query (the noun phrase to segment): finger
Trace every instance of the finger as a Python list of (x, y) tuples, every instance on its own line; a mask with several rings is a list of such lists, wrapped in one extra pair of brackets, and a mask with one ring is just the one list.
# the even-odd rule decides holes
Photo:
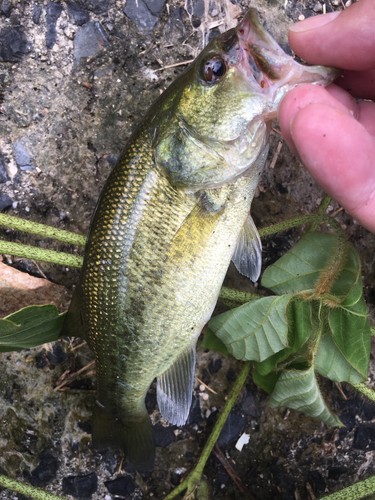
[(355, 97), (375, 100), (375, 69), (371, 70), (361, 71), (344, 71), (341, 77), (337, 79), (335, 83), (347, 91)]
[(315, 103), (325, 104), (337, 109), (343, 113), (346, 113), (349, 117), (352, 113), (350, 107), (355, 101), (350, 95), (334, 85), (328, 87), (330, 90), (332, 87), (332, 94), (322, 87), (309, 84), (301, 85), (290, 91), (281, 102), (278, 119), (280, 124), (282, 133), (292, 152), (298, 154), (292, 138), (290, 126), (291, 121), (295, 114), (308, 105)]
[(289, 32), (289, 42), (291, 47), (298, 55), (311, 64), (321, 64), (349, 70), (366, 70), (375, 68), (375, 2), (371, 0), (362, 0), (355, 3), (340, 13), (332, 13), (314, 17), (293, 25)]
[(295, 114), (291, 124), (291, 134), (293, 142), (302, 160), (316, 181), (321, 185), (323, 189), (346, 209), (357, 220), (371, 231), (375, 232), (375, 169), (373, 159), (375, 155), (375, 140), (361, 124), (347, 114), (324, 104), (309, 104)]

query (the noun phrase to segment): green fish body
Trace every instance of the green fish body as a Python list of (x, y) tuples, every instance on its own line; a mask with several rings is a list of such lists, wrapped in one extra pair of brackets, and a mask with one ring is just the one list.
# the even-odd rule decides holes
[(123, 449), (129, 461), (139, 468), (151, 468), (154, 457), (154, 441), (150, 420), (145, 407), (146, 393), (153, 380), (157, 377), (157, 396), (160, 412), (166, 420), (177, 425), (185, 424), (191, 404), (195, 364), (195, 350), (197, 338), (213, 312), (231, 258), (239, 271), (255, 281), (259, 276), (261, 263), (261, 242), (250, 215), (251, 202), (267, 156), (270, 128), (280, 100), (291, 87), (304, 82), (329, 83), (336, 74), (328, 68), (302, 66), (286, 55), (259, 23), (254, 10), (250, 10), (239, 26), (214, 39), (187, 70), (166, 90), (152, 107), (122, 153), (102, 192), (92, 221), (81, 275), (63, 329), (63, 335), (78, 335), (85, 339), (95, 354), (98, 389), (93, 418), (93, 443), (95, 447), (115, 446)]

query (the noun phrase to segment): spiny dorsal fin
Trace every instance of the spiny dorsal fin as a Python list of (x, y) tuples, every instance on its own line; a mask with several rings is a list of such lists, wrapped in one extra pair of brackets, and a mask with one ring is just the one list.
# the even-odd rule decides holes
[(173, 365), (157, 378), (157, 399), (161, 415), (171, 423), (179, 426), (184, 424), (188, 417), (191, 405), (194, 379), (195, 365), (195, 346), (189, 347), (178, 359)]
[(236, 248), (232, 258), (233, 262), (240, 273), (246, 276), (254, 282), (258, 280), (260, 274), (262, 258), (261, 257), (262, 246), (259, 234), (250, 215), (249, 214), (242, 228), (238, 238)]

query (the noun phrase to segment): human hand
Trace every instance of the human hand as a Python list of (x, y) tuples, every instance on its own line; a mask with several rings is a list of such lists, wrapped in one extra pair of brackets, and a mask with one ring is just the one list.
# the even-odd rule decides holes
[[(279, 119), (283, 135), (293, 152), (299, 156), (314, 178), (330, 196), (338, 202), (357, 220), (366, 228), (375, 233), (375, 102), (368, 101), (375, 99), (375, 0), (361, 0), (342, 12), (313, 17), (292, 26), (289, 33), (289, 42), (293, 50), (308, 63), (335, 66), (344, 70), (341, 77), (325, 89), (321, 87), (310, 85), (302, 85), (288, 93), (282, 102), (279, 111)], [(368, 100), (357, 102), (354, 97)]]

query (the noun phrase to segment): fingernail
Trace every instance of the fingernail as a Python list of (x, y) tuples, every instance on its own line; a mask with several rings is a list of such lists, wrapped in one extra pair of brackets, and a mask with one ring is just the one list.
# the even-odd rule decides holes
[(327, 24), (335, 19), (339, 16), (340, 12), (333, 12), (327, 14), (311, 17), (292, 25), (288, 30), (295, 32), (301, 32), (319, 28)]

